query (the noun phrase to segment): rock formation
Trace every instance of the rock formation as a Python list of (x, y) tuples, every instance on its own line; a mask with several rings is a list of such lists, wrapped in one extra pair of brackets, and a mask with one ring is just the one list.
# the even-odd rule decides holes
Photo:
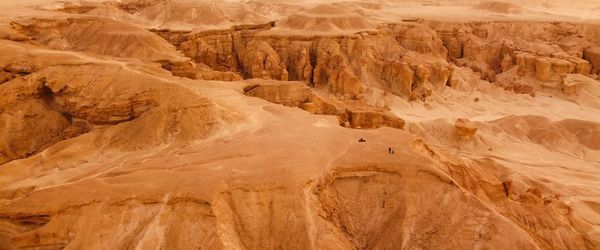
[(569, 95), (576, 94), (583, 85), (598, 85), (598, 82), (584, 75), (580, 74), (567, 74), (563, 79), (562, 86), (561, 90), (562, 90), (564, 94)]
[(281, 61), (278, 55), (273, 48), (266, 43), (267, 42), (253, 40), (248, 43), (245, 49), (246, 51), (241, 57), (241, 63), (243, 66), (243, 70), (247, 78), (259, 78), (267, 80), (271, 79), (288, 81), (288, 74), (286, 69), (282, 67)]
[(235, 81), (244, 79), (240, 75), (234, 72), (216, 71), (205, 65), (201, 63), (197, 64), (191, 61), (162, 61), (161, 64), (163, 68), (170, 71), (175, 76), (185, 77), (192, 79), (218, 81)]
[(460, 139), (467, 140), (471, 139), (473, 137), (477, 130), (477, 126), (472, 122), (467, 119), (461, 118), (460, 118), (455, 121), (456, 134)]
[(585, 50), (584, 55), (584, 59), (588, 61), (593, 66), (592, 73), (595, 74), (600, 74), (600, 47), (593, 47)]
[(378, 128), (383, 126), (395, 128), (403, 128), (405, 123), (403, 120), (388, 112), (374, 107), (364, 106), (356, 107), (356, 103), (345, 103), (324, 98), (317, 95), (307, 86), (303, 83), (299, 82), (263, 82), (260, 84), (253, 84), (246, 86), (243, 90), (246, 95), (261, 98), (270, 102), (280, 104), (291, 107), (297, 107), (307, 111), (313, 114), (330, 115), (337, 115), (340, 125), (351, 128), (370, 129)]
[[(210, 101), (163, 81), (142, 74), (136, 70), (109, 64), (95, 63), (79, 63), (73, 62), (69, 65), (50, 65), (43, 63), (36, 65), (23, 61), (13, 62), (9, 61), (4, 68), (18, 75), (27, 73), (27, 77), (19, 77), (0, 85), (0, 90), (3, 94), (1, 116), (3, 117), (0, 153), (0, 162), (4, 162), (30, 156), (60, 141), (75, 137), (93, 130), (97, 133), (113, 134), (106, 143), (117, 147), (129, 149), (140, 147), (140, 145), (161, 143), (165, 140), (190, 136), (204, 136), (214, 129), (215, 123)], [(189, 127), (180, 122), (193, 117), (202, 119), (202, 123)], [(32, 61), (38, 60), (44, 57), (44, 52), (34, 55)], [(135, 140), (125, 139), (129, 136), (141, 136)], [(67, 63), (71, 58), (67, 57), (63, 63)], [(145, 124), (149, 120), (153, 120), (153, 124)], [(178, 101), (171, 100), (171, 97), (177, 97)], [(178, 120), (171, 120), (174, 115)]]
[(600, 31), (597, 3), (580, 1), (416, 1), (191, 1), (183, 0), (59, 1), (28, 0), (24, 1), (0, 1), (0, 249), (489, 249), (600, 249), (600, 153)]

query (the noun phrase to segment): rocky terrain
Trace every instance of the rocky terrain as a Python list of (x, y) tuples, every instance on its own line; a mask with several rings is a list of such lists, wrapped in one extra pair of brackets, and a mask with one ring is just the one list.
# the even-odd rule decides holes
[(27, 0), (0, 2), (0, 249), (600, 249), (600, 30), (599, 3), (592, 1), (393, 1), (253, 1), (129, 0), (55, 1)]

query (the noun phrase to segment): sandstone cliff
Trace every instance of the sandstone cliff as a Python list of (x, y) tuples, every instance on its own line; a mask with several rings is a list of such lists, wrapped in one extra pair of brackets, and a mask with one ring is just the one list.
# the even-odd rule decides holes
[(0, 1), (0, 249), (452, 249), (598, 249), (600, 245), (600, 170), (600, 135), (599, 28), (591, 7), (575, 18), (566, 4), (564, 9), (538, 6), (512, 1), (409, 3), (402, 1), (354, 1), (346, 2), (137, 0), (80, 2)]

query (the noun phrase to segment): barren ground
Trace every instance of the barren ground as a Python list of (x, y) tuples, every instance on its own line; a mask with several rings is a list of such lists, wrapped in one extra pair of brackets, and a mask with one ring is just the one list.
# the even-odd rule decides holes
[(555, 1), (545, 0), (519, 1), (286, 1), (282, 0), (220, 1), (164, 0), (78, 1), (0, 0), (0, 249), (600, 249), (600, 14), (600, 3), (592, 0)]

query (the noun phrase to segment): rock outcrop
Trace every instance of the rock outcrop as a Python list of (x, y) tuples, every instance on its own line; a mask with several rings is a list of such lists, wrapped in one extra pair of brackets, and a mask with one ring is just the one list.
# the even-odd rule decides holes
[(342, 125), (353, 128), (366, 129), (373, 129), (385, 126), (393, 128), (404, 129), (405, 121), (395, 116), (384, 111), (371, 111), (360, 109), (353, 109), (351, 108), (346, 110), (347, 117), (342, 117), (341, 121)]
[(3, 97), (0, 101), (0, 117), (2, 122), (0, 122), (0, 138), (0, 165), (11, 160), (30, 156), (38, 152), (44, 148), (63, 139), (63, 133), (69, 126), (71, 122), (71, 117), (49, 107), (45, 101), (48, 97), (47, 90), (41, 85), (29, 82), (23, 79), (17, 79), (0, 85), (0, 93)]
[[(274, 81), (270, 82), (263, 82), (249, 85), (244, 88), (244, 93), (249, 96), (258, 97), (273, 103), (279, 104), (291, 107), (296, 107), (301, 108), (312, 103), (319, 98), (312, 91), (308, 86), (300, 82), (277, 82)], [(331, 114), (337, 113), (335, 112)]]
[(245, 51), (241, 57), (241, 62), (246, 78), (259, 78), (267, 80), (270, 79), (288, 81), (288, 73), (285, 67), (282, 67), (281, 59), (274, 49), (270, 45), (263, 41), (252, 40), (246, 45)]
[[(302, 81), (312, 87), (326, 89), (332, 94), (344, 100), (363, 100), (363, 94), (371, 88), (376, 88), (413, 101), (424, 101), (436, 91), (459, 84), (461, 89), (468, 89), (473, 82), (461, 81), (453, 73), (457, 67), (469, 68), (483, 80), (494, 82), (508, 90), (531, 95), (542, 89), (560, 89), (564, 77), (569, 74), (594, 74), (593, 49), (581, 36), (560, 33), (555, 26), (536, 23), (536, 27), (548, 31), (538, 32), (510, 23), (480, 23), (450, 24), (438, 22), (392, 24), (380, 27), (375, 31), (368, 31), (331, 37), (308, 36), (273, 34), (273, 25), (254, 25), (216, 31), (184, 32), (154, 31), (175, 45), (200, 65), (204, 64), (214, 72), (202, 67), (205, 76), (195, 78), (237, 80), (236, 76), (224, 75), (217, 72), (232, 72), (246, 79), (255, 78), (289, 81)], [(546, 42), (553, 36), (563, 37), (559, 46)]]
[(436, 32), (428, 27), (424, 25), (420, 24), (414, 24), (402, 28), (398, 34), (397, 39), (404, 48), (423, 54), (429, 54), (437, 56), (445, 59), (448, 54), (448, 50), (444, 47), (443, 43), (438, 37)]
[(384, 110), (355, 103), (347, 103), (331, 100), (321, 97), (316, 94), (307, 86), (301, 82), (279, 82), (275, 81), (265, 82), (264, 81), (259, 84), (251, 84), (245, 87), (243, 91), (247, 95), (261, 98), (270, 102), (287, 106), (300, 108), (314, 114), (329, 115), (335, 115), (337, 116), (341, 126), (362, 129), (375, 129), (383, 126), (402, 129), (405, 123), (403, 120)]
[[(388, 90), (415, 100), (429, 95), (431, 91), (428, 85), (445, 86), (452, 70), (445, 60), (447, 53), (441, 40), (437, 38), (434, 31), (423, 25), (397, 25), (380, 34), (371, 35), (367, 33), (328, 38), (309, 38), (298, 36), (276, 36), (266, 32), (269, 27), (260, 26), (210, 32), (191, 33), (156, 31), (160, 35), (179, 47), (185, 55), (218, 71), (236, 72), (247, 79), (256, 78), (277, 80), (302, 81), (313, 87), (327, 89), (333, 94), (344, 99), (359, 99), (366, 88), (370, 87), (369, 80), (384, 84)], [(421, 58), (421, 54), (428, 55)]]
[(330, 91), (336, 94), (344, 95), (354, 99), (360, 95), (362, 91), (362, 85), (359, 80), (354, 74), (348, 64), (346, 57), (341, 54), (340, 50), (340, 46), (336, 41), (325, 39), (318, 43), (316, 55), (316, 63), (313, 75), (313, 81), (314, 87), (319, 88), (324, 86), (328, 87)]
[(593, 68), (592, 71), (593, 74), (600, 74), (600, 47), (593, 47), (586, 49), (583, 54), (584, 54), (584, 59), (585, 59), (590, 62)]
[[(526, 27), (511, 23), (489, 23), (451, 24), (436, 22), (427, 22), (427, 25), (436, 31), (448, 49), (450, 58), (454, 60), (457, 66), (468, 67), (479, 74), (482, 79), (504, 86), (517, 85), (529, 86), (536, 90), (543, 88), (558, 89), (564, 77), (568, 74), (596, 74), (593, 70), (593, 44), (581, 34), (575, 35), (577, 29), (572, 29), (568, 32), (561, 32), (561, 29), (567, 29), (558, 24), (554, 25), (540, 23), (533, 26), (544, 32), (535, 32), (532, 27)], [(486, 3), (486, 8), (496, 4)], [(557, 44), (553, 42), (557, 39), (561, 41)]]
[(390, 88), (391, 92), (399, 96), (405, 95), (409, 96), (413, 96), (413, 85), (416, 77), (415, 73), (411, 68), (409, 64), (405, 62), (393, 61), (388, 63), (383, 66), (382, 78), (389, 84), (388, 87)]
[(584, 75), (580, 74), (567, 74), (563, 79), (562, 85), (561, 89), (564, 94), (568, 95), (572, 95), (577, 93), (582, 86), (587, 85), (595, 86), (600, 86), (600, 83)]
[(218, 71), (214, 70), (207, 66), (201, 63), (196, 63), (189, 61), (171, 62), (173, 61), (162, 61), (161, 64), (163, 68), (170, 71), (174, 76), (178, 76), (198, 80), (221, 81), (235, 81), (242, 80), (243, 77), (234, 72), (224, 71)]
[(460, 118), (456, 120), (455, 124), (456, 134), (459, 139), (464, 140), (470, 140), (475, 134), (477, 130), (478, 129), (476, 124), (467, 119), (461, 118)]
[[(110, 138), (106, 143), (112, 147), (131, 150), (179, 140), (187, 140), (204, 136), (212, 132), (216, 124), (210, 102), (184, 89), (149, 76), (142, 76), (139, 72), (113, 65), (89, 64), (87, 65), (67, 65), (46, 67), (30, 74), (25, 78), (17, 78), (0, 85), (0, 93), (7, 98), (2, 98), (0, 133), (0, 162), (4, 163), (8, 161), (30, 156), (60, 141), (76, 137), (93, 130)], [(131, 135), (137, 139), (131, 140)]]
[[(600, 249), (600, 179), (600, 116), (598, 25), (581, 19), (569, 24), (566, 10), (542, 12), (508, 3), (485, 1), (470, 8), (445, 1), (407, 5), (402, 1), (336, 1), (332, 4), (313, 1), (211, 1), (137, 0), (47, 3), (37, 0), (34, 9), (18, 1), (0, 1), (0, 31), (0, 249), (545, 249)], [(430, 15), (437, 21), (404, 17)], [(20, 12), (11, 14), (8, 2)], [(531, 21), (542, 16), (552, 21)], [(456, 10), (469, 10), (457, 17)]]

